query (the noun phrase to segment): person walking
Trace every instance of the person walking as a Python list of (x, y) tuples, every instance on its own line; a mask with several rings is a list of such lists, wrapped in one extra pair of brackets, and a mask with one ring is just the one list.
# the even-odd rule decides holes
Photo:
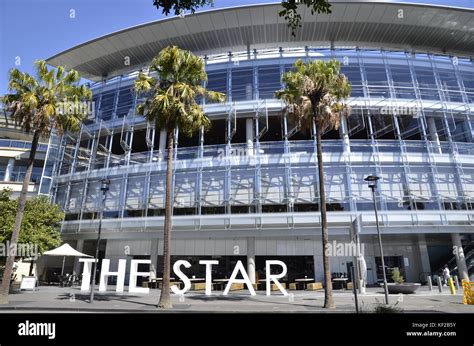
[(447, 264), (444, 267), (443, 271), (444, 285), (446, 286), (448, 285), (448, 281), (451, 276), (450, 273), (450, 271)]

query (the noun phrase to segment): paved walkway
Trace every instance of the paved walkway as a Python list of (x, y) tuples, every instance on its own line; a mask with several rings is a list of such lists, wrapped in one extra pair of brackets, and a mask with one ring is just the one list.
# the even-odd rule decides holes
[[(96, 293), (93, 305), (88, 302), (89, 296), (78, 288), (64, 288), (49, 286), (42, 286), (36, 291), (13, 292), (10, 296), (10, 303), (6, 305), (0, 305), (0, 312), (24, 312), (28, 311), (53, 312), (157, 312), (156, 306), (159, 296), (159, 289), (152, 289), (149, 294), (114, 293), (114, 287), (108, 286), (108, 293)], [(264, 291), (257, 291), (257, 296), (250, 296), (247, 290), (230, 292), (227, 297), (222, 295), (222, 291), (214, 292), (212, 296), (206, 296), (203, 291), (195, 292), (190, 291), (183, 296), (172, 295), (173, 306), (172, 312), (296, 312), (300, 313), (311, 312), (328, 312), (327, 308), (323, 310), (324, 295), (322, 291), (313, 292), (303, 291), (289, 291), (290, 295), (285, 297), (281, 294), (272, 292), (272, 296), (267, 297)], [(474, 313), (474, 305), (462, 305), (462, 290), (455, 295), (451, 295), (445, 287), (445, 294), (434, 291), (429, 292), (426, 287), (421, 287), (416, 294), (408, 295), (390, 295), (389, 299), (391, 304), (395, 303), (405, 312)], [(378, 303), (384, 303), (383, 289), (378, 288), (368, 288), (366, 294), (359, 296), (359, 305), (361, 310), (365, 312), (372, 312)], [(334, 297), (337, 308), (331, 312), (355, 312), (353, 291), (334, 291)]]

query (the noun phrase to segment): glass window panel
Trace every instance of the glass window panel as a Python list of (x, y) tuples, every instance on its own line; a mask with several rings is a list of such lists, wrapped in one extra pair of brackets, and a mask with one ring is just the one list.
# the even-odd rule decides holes
[(375, 114), (369, 118), (372, 123), (372, 126), (375, 138), (376, 137), (381, 137), (394, 130), (393, 122), (393, 118), (391, 114)]
[(76, 183), (72, 183), (71, 186), (69, 199), (68, 210), (74, 212), (79, 213), (81, 208), (83, 195), (84, 185), (81, 181)]
[(414, 68), (420, 91), (421, 97), (422, 99), (433, 100), (439, 100), (439, 95), (437, 86), (433, 71), (431, 67), (414, 65)]
[(316, 202), (319, 197), (317, 184), (316, 169), (315, 167), (292, 167), (291, 172), (291, 176), (292, 192), (295, 199), (295, 203), (312, 203)]
[(404, 186), (403, 171), (400, 169), (395, 167), (387, 168), (383, 167), (382, 170), (384, 172), (380, 174), (379, 189), (381, 194), (384, 195), (388, 202), (401, 202), (408, 198), (407, 190)]
[(202, 202), (202, 206), (220, 206), (224, 204), (225, 192), (225, 171), (203, 171), (201, 196)]
[(175, 207), (180, 208), (191, 207), (195, 206), (196, 193), (195, 195), (196, 185), (196, 172), (187, 172), (185, 173), (179, 173), (175, 174), (175, 186), (174, 193), (175, 203)]
[(121, 190), (123, 185), (123, 179), (121, 178), (113, 178), (111, 179), (110, 180), (109, 191), (107, 191), (107, 193), (105, 201), (105, 210), (119, 210), (121, 197)]
[(462, 102), (462, 96), (459, 89), (459, 86), (454, 69), (452, 65), (442, 64), (444, 65), (441, 69), (438, 65), (438, 74), (440, 79), (441, 85), (446, 101), (451, 102)]
[(100, 99), (100, 94), (94, 92), (92, 100), (93, 100), (94, 105), (94, 109), (96, 114), (93, 114), (97, 117), (98, 115)]
[(144, 203), (145, 191), (145, 176), (129, 176), (127, 183), (127, 196), (125, 202), (125, 209), (143, 209), (146, 203)]
[[(207, 72), (208, 78), (207, 86), (206, 86), (208, 90), (210, 90), (227, 94), (228, 90), (227, 81), (227, 71), (224, 71), (220, 70), (218, 71), (211, 71)], [(205, 101), (208, 102), (209, 104), (209, 101)]]
[(237, 101), (252, 100), (254, 95), (253, 74), (253, 68), (232, 68), (232, 100)]
[(409, 184), (410, 193), (417, 199), (430, 199), (432, 195), (430, 184), (430, 178), (431, 174), (428, 170), (428, 168), (424, 169), (417, 169), (411, 168), (409, 174), (408, 172), (407, 177)]
[(463, 168), (462, 173), (460, 176), (460, 178), (462, 182), (464, 194), (466, 195), (466, 197), (474, 198), (474, 168)]
[(150, 178), (149, 203), (149, 208), (152, 209), (164, 208), (165, 204), (165, 191), (166, 183), (165, 181), (166, 177), (164, 173), (162, 174), (152, 174)]
[(369, 87), (370, 95), (372, 97), (381, 97), (388, 98), (389, 96), (388, 83), (384, 65), (379, 64), (367, 63), (365, 66), (366, 76)]
[(99, 198), (98, 198), (100, 190), (100, 182), (98, 181), (89, 181), (86, 193), (86, 197), (85, 206), (84, 210), (88, 211), (93, 210), (97, 210), (99, 207)]
[(109, 91), (103, 93), (100, 105), (100, 118), (107, 120), (112, 118), (112, 114), (114, 107), (115, 95), (115, 91)]
[(354, 97), (361, 97), (364, 95), (362, 85), (362, 81), (360, 71), (360, 66), (355, 64), (352, 64), (348, 65), (341, 65), (341, 72), (346, 75), (348, 79), (352, 85), (352, 91), (351, 96)]
[(271, 167), (266, 167), (261, 169), (261, 185), (262, 203), (279, 204), (285, 202), (285, 171), (283, 168)]
[(131, 86), (127, 86), (120, 89), (119, 94), (117, 106), (117, 117), (122, 117), (126, 116), (130, 109), (132, 109), (133, 105), (133, 97), (132, 88)]
[(328, 167), (328, 165), (325, 169), (325, 180), (326, 194), (327, 202), (330, 203), (335, 201), (340, 202), (344, 201), (346, 197), (345, 184), (345, 177), (346, 173), (344, 169), (338, 168)]
[(349, 136), (352, 136), (359, 133), (364, 130), (365, 130), (366, 126), (365, 121), (365, 117), (362, 113), (361, 109), (353, 108), (351, 113), (347, 120), (347, 123)]
[(436, 177), (438, 194), (442, 197), (446, 199), (456, 200), (456, 199), (459, 194), (457, 190), (455, 178), (456, 173), (454, 168), (448, 167), (443, 168), (438, 168), (437, 171)]
[(403, 115), (397, 116), (397, 118), (401, 137), (404, 138), (408, 138), (412, 136), (417, 134), (421, 134), (421, 127), (417, 118), (414, 118), (413, 115), (408, 115), (410, 114)]
[(65, 202), (67, 188), (67, 184), (62, 184), (58, 185), (55, 198), (55, 203), (62, 207), (64, 209), (66, 209)]
[(254, 200), (254, 191), (255, 171), (248, 169), (236, 169), (232, 171), (231, 196), (233, 206), (234, 205), (252, 205)]
[(474, 103), (474, 66), (471, 62), (468, 66), (470, 67), (464, 67), (460, 68), (460, 77), (462, 81), (469, 103)]
[(365, 66), (366, 77), (369, 84), (369, 85), (386, 86), (388, 85), (387, 80), (387, 78), (384, 65), (380, 64), (366, 63)]
[(254, 198), (254, 187), (255, 171), (252, 169), (235, 169), (232, 171), (231, 182), (231, 192), (232, 204), (237, 205), (249, 205), (253, 204)]
[(365, 167), (355, 166), (352, 168), (351, 183), (352, 195), (360, 200), (372, 201), (372, 196), (371, 191), (367, 184), (367, 182), (363, 180), (368, 174), (374, 172), (374, 168), (370, 167)]
[(281, 85), (280, 66), (259, 66), (258, 69), (258, 79), (259, 99), (270, 99), (275, 98), (274, 94), (277, 90), (281, 89)]
[(402, 64), (391, 64), (389, 65), (391, 76), (395, 90), (396, 96), (398, 98), (402, 98), (413, 99), (416, 97), (413, 85), (410, 71), (407, 63)]
[(460, 120), (456, 120), (455, 123), (455, 127), (451, 132), (451, 134), (453, 141), (458, 142), (469, 142), (470, 135), (469, 134), (469, 128), (467, 122), (463, 120), (459, 121)]

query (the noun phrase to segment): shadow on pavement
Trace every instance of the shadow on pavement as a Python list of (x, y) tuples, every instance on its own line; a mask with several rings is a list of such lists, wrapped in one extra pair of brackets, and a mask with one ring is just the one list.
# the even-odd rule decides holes
[[(132, 296), (128, 295), (126, 296), (122, 296), (110, 294), (94, 294), (94, 301), (112, 301), (129, 303), (144, 306), (149, 306), (156, 307), (157, 303), (155, 304), (148, 303), (131, 300), (129, 299), (137, 298), (141, 298), (138, 296)], [(88, 302), (90, 297), (89, 295), (74, 294), (74, 296), (69, 293), (65, 293), (54, 299), (61, 300), (70, 300), (72, 296), (74, 300), (78, 300), (84, 302)]]

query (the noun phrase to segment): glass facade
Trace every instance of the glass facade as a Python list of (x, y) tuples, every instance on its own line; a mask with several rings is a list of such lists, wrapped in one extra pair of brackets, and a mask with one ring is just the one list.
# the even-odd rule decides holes
[[(466, 59), (444, 56), (370, 50), (301, 48), (266, 50), (205, 57), (209, 89), (226, 93), (229, 99), (225, 105), (215, 105), (202, 101), (214, 125), (210, 132), (187, 139), (178, 137), (174, 182), (175, 216), (223, 214), (305, 213), (319, 211), (317, 163), (312, 134), (298, 131), (285, 116), (282, 103), (274, 98), (274, 92), (282, 88), (281, 77), (283, 72), (289, 70), (296, 59), (338, 59), (354, 88), (349, 102), (353, 112), (341, 130), (326, 133), (323, 138), (323, 146), (328, 210), (332, 213), (340, 213), (372, 210), (371, 195), (363, 178), (372, 172), (380, 176), (378, 201), (381, 211), (470, 211), (474, 195), (474, 162), (473, 123), (470, 112), (474, 99), (474, 63)], [(97, 119), (81, 128), (80, 140), (63, 136), (57, 168), (60, 172), (53, 185), (55, 202), (60, 204), (67, 213), (67, 220), (89, 220), (97, 217), (101, 201), (99, 181), (107, 176), (112, 181), (105, 205), (105, 218), (161, 217), (164, 213), (165, 153), (160, 146), (160, 133), (133, 112), (136, 101), (132, 88), (133, 76), (122, 76), (93, 86)], [(232, 138), (222, 135), (234, 125), (237, 131)]]
[[(11, 151), (28, 152), (31, 147), (31, 142), (29, 141), (8, 139), (0, 139), (0, 149), (4, 149), (6, 154), (10, 155), (0, 157), (0, 181), (5, 183), (14, 182), (18, 183), (23, 182), (26, 172), (28, 154), (18, 155), (15, 157), (10, 156)], [(40, 183), (43, 173), (44, 159), (39, 155), (44, 155), (48, 149), (48, 144), (40, 143), (37, 148), (37, 158), (34, 165), (31, 178), (31, 182), (38, 184)], [(7, 169), (10, 172), (7, 174)]]

